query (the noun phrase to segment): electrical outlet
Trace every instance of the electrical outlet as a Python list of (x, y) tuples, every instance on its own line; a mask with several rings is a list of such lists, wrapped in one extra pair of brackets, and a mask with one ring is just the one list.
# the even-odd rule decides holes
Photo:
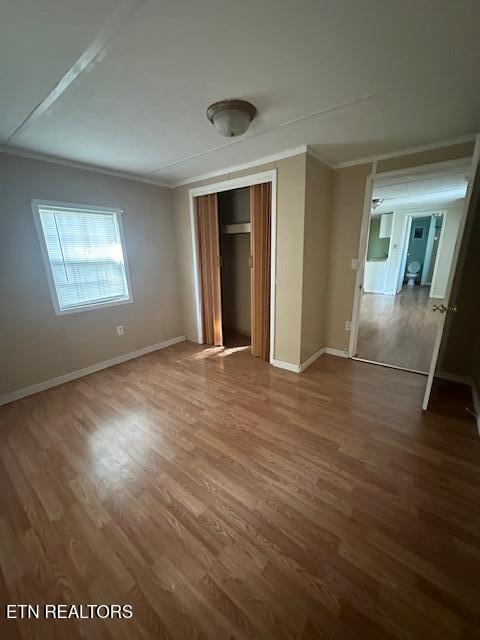
[(123, 325), (119, 325), (121, 326), (117, 326), (116, 329), (118, 336), (123, 336), (124, 334), (124, 329)]
[(351, 269), (353, 270), (357, 270), (358, 268), (358, 259), (356, 258), (352, 258), (351, 263)]
[(347, 331), (351, 331), (351, 321), (349, 320), (347, 320), (345, 324), (345, 330)]

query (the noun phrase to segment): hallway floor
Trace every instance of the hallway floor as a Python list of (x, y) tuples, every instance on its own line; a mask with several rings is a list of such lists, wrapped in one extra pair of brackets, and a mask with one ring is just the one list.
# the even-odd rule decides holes
[(360, 322), (356, 357), (368, 360), (406, 368), (421, 372), (428, 372), (432, 355), (439, 316), (431, 311), (434, 300), (429, 298), (430, 287), (416, 285), (412, 287), (405, 286), (397, 296), (367, 293), (363, 293), (360, 312)]

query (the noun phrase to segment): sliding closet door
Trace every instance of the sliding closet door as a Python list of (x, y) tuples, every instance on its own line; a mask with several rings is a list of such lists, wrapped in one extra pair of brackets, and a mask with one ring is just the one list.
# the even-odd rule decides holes
[(196, 204), (197, 228), (199, 251), (199, 264), (202, 295), (203, 325), (203, 342), (210, 345), (223, 346), (221, 299), (220, 261), (219, 234), (218, 211), (217, 194), (210, 194), (195, 198)]
[(271, 260), (271, 183), (250, 186), (251, 243), (252, 262), (251, 285), (251, 354), (257, 356), (268, 362), (270, 354), (270, 282)]

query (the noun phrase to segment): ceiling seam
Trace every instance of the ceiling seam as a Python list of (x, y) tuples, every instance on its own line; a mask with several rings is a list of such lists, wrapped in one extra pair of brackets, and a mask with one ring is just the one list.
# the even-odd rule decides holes
[[(143, 174), (145, 177), (149, 177), (164, 170), (217, 151), (251, 140), (256, 139), (273, 132), (281, 128), (289, 126), (293, 124), (315, 118), (330, 112), (349, 107), (396, 90), (415, 81), (430, 78), (440, 74), (462, 64), (467, 61), (480, 55), (480, 50), (476, 50), (469, 55), (464, 57), (446, 62), (429, 71), (395, 84), (387, 85), (381, 89), (363, 95), (350, 101), (344, 102), (317, 110), (313, 112), (286, 121), (256, 134), (248, 135), (239, 139), (187, 156), (175, 161)], [(332, 168), (337, 168), (333, 165), (317, 152), (317, 158)]]
[(113, 11), (88, 47), (82, 54), (58, 81), (45, 97), (39, 102), (9, 136), (5, 139), (4, 143), (8, 144), (34, 121), (44, 115), (48, 110), (58, 99), (100, 55), (114, 38), (124, 27), (128, 21), (140, 8), (147, 0), (123, 0)]

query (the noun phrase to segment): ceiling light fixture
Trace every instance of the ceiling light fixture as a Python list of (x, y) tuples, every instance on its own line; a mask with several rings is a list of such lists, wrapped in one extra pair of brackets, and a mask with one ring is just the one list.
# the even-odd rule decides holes
[(256, 108), (250, 103), (242, 100), (225, 100), (214, 103), (207, 108), (206, 114), (208, 119), (215, 127), (220, 134), (227, 137), (234, 137), (239, 136), (245, 133), (257, 112)]

